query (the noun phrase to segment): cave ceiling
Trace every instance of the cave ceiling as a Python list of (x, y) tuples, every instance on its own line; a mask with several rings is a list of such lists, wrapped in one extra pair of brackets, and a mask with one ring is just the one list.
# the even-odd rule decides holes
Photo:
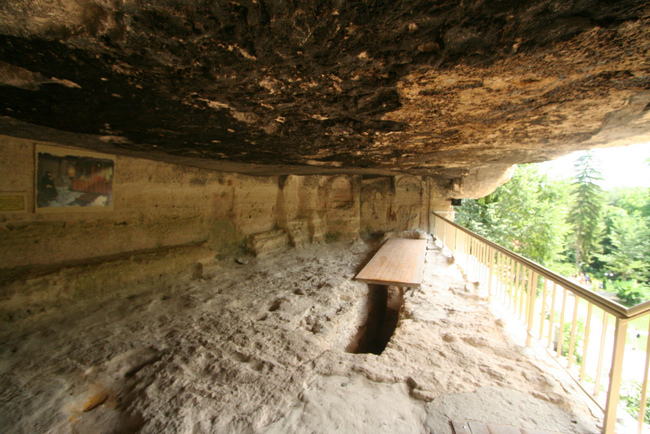
[(141, 0), (14, 0), (0, 3), (0, 134), (46, 140), (121, 154), (246, 173), (353, 173), (384, 174), (405, 173), (434, 176), (442, 182), (456, 182), (481, 171), (499, 177), (511, 164), (545, 161), (578, 149), (649, 139), (650, 127), (650, 7), (646, 1), (547, 0), (433, 1)]

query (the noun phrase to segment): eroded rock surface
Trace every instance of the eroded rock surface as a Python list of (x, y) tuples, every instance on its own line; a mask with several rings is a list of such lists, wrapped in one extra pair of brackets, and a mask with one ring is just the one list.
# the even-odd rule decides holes
[(60, 141), (102, 150), (231, 171), (304, 174), (343, 171), (437, 175), (442, 183), (466, 183), (454, 193), (458, 197), (479, 195), (468, 178), (481, 171), (483, 185), (502, 183), (505, 170), (514, 163), (538, 162), (613, 140), (634, 140), (648, 137), (650, 88), (648, 4), (644, 1), (463, 1), (345, 1), (289, 2), (274, 0), (206, 1), (183, 2), (168, 0), (140, 2), (19, 0), (0, 4), (0, 125), (5, 134), (38, 139), (55, 136)]
[(348, 353), (371, 308), (368, 286), (352, 279), (359, 266), (372, 254), (372, 246), (360, 241), (307, 247), (247, 261), (219, 260), (203, 261), (200, 276), (190, 269), (187, 278), (170, 281), (146, 290), (131, 286), (111, 295), (43, 311), (3, 325), (0, 337), (0, 423), (9, 431), (26, 432), (134, 432), (306, 432), (451, 432), (448, 419), (456, 417), (559, 432), (597, 432), (594, 420), (553, 374), (552, 366), (536, 358), (508, 338), (481, 294), (469, 289), (458, 270), (438, 249), (429, 250), (423, 288), (405, 292), (395, 332), (381, 355)]

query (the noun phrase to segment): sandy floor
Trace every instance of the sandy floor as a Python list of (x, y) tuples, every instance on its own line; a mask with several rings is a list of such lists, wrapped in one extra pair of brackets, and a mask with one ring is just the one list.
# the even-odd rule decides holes
[(306, 247), (237, 263), (230, 258), (204, 264), (202, 275), (170, 283), (153, 291), (140, 292), (130, 287), (116, 297), (77, 303), (62, 311), (45, 312), (14, 323), (0, 324), (0, 425), (8, 432), (217, 432), (285, 433), (289, 432), (450, 433), (449, 419), (469, 419), (567, 433), (598, 432), (595, 417), (565, 390), (569, 381), (557, 376), (548, 363), (512, 340), (504, 331), (503, 322), (493, 316), (485, 299), (463, 281), (461, 273), (430, 243), (423, 287), (405, 292), (396, 330), (382, 355), (347, 353), (356, 346), (378, 289), (352, 280), (359, 266), (369, 257), (373, 247), (361, 241)]

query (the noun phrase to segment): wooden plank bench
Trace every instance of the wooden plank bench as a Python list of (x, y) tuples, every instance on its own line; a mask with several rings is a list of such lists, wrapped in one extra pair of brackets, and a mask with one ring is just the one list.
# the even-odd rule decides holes
[(363, 269), (357, 275), (355, 279), (373, 284), (413, 287), (419, 287), (422, 282), (426, 250), (427, 240), (390, 238), (384, 244)]

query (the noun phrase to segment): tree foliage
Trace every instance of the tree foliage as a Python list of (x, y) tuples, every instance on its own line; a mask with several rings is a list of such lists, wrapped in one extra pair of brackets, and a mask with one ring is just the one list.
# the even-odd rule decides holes
[(607, 205), (614, 207), (621, 208), (626, 211), (629, 216), (639, 216), (645, 218), (650, 217), (650, 189), (641, 187), (631, 188), (620, 188), (620, 187), (607, 192), (606, 193), (605, 197)]
[(604, 220), (605, 226), (605, 234), (603, 242), (604, 252), (599, 257), (607, 271), (613, 272), (622, 281), (636, 281), (650, 283), (650, 271), (647, 264), (650, 263), (650, 188), (635, 188), (633, 189), (617, 189), (607, 193), (607, 206)]
[(568, 185), (564, 182), (551, 180), (544, 174), (540, 174), (536, 165), (520, 165), (511, 180), (486, 197), (477, 200), (469, 199), (464, 200), (461, 206), (456, 208), (456, 221), (471, 230), (497, 243), (533, 260), (548, 266), (558, 258), (564, 247), (564, 237), (567, 227), (565, 223)]
[(625, 209), (614, 207), (608, 207), (606, 219), (606, 238), (605, 253), (598, 256), (608, 270), (614, 273), (624, 280), (630, 279), (647, 280), (648, 276), (647, 262), (650, 258), (650, 229), (648, 225), (649, 220), (628, 214)]
[(619, 281), (615, 281), (614, 286), (615, 292), (620, 301), (625, 305), (630, 307), (642, 302), (650, 297), (650, 288), (641, 284), (635, 280), (623, 280)]
[(601, 277), (606, 273), (610, 283), (606, 288), (617, 294), (622, 303), (633, 305), (650, 296), (650, 188), (621, 188), (605, 192), (598, 186), (600, 176), (591, 156), (589, 153), (577, 161), (572, 182), (552, 180), (539, 172), (536, 165), (519, 165), (512, 179), (490, 195), (477, 200), (464, 200), (457, 209), (456, 222), (499, 244), (567, 276), (579, 271), (575, 265), (576, 255), (582, 270)]
[(582, 270), (585, 266), (590, 264), (593, 254), (598, 252), (600, 238), (602, 237), (602, 213), (604, 206), (604, 200), (601, 187), (597, 182), (603, 179), (595, 164), (593, 154), (588, 152), (576, 160), (574, 167), (574, 176), (572, 180), (572, 202), (569, 209), (567, 222), (571, 225), (573, 242), (575, 250), (575, 265), (578, 270)]

